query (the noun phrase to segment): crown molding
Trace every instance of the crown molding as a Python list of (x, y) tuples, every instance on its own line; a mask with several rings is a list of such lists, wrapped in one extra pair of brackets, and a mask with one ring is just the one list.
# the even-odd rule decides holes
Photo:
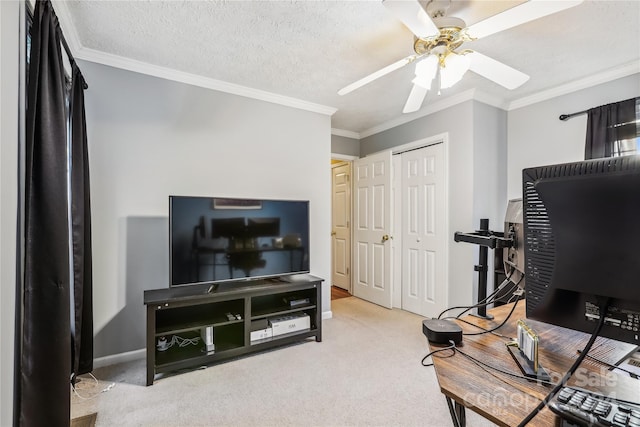
[(347, 161), (351, 161), (355, 160), (359, 158), (358, 156), (341, 154), (339, 153), (331, 153), (331, 158), (337, 160)]
[(335, 128), (331, 128), (331, 134), (333, 135), (340, 136), (353, 139), (361, 139), (361, 137), (360, 133), (352, 131), (341, 129)]
[(510, 111), (557, 97), (635, 74), (640, 73), (640, 61), (633, 62), (581, 79), (547, 90), (509, 102), (489, 94), (472, 89), (434, 103), (414, 114), (397, 118), (360, 132), (361, 139), (367, 137), (445, 109), (457, 104), (470, 100), (475, 100), (504, 110)]
[(640, 61), (633, 61), (633, 62), (581, 79), (547, 90), (513, 101), (509, 104), (508, 111), (510, 111), (554, 98), (560, 96), (608, 82), (634, 74), (640, 73)]
[(425, 116), (429, 115), (466, 101), (473, 100), (476, 92), (476, 89), (470, 89), (463, 92), (430, 104), (424, 108), (415, 113), (404, 115), (368, 129), (364, 131), (360, 132), (361, 138), (364, 138), (404, 124)]
[(336, 112), (337, 108), (322, 105), (298, 99), (248, 87), (230, 83), (185, 72), (175, 70), (87, 48), (82, 46), (65, 2), (54, 0), (54, 7), (69, 46), (75, 58), (170, 80), (245, 97), (330, 116)]
[[(60, 0), (52, 0), (67, 42), (75, 58), (188, 84), (272, 103), (331, 116), (336, 112), (336, 108), (313, 103), (306, 101), (273, 93), (170, 69), (83, 47), (81, 43), (65, 2)], [(469, 100), (475, 100), (502, 109), (510, 111), (631, 75), (640, 73), (640, 61), (633, 62), (563, 85), (509, 102), (497, 97), (472, 89), (431, 104), (417, 112), (394, 119), (360, 132), (331, 128), (331, 134), (355, 139), (362, 139), (445, 109)]]
[(75, 54), (76, 58), (88, 61), (170, 80), (227, 93), (299, 109), (331, 116), (336, 112), (336, 108), (313, 103), (306, 101), (261, 90), (247, 87), (172, 69), (134, 60), (120, 56), (89, 49), (83, 47)]
[(504, 99), (490, 94), (482, 91), (476, 90), (473, 97), (474, 100), (494, 107), (500, 109), (507, 111), (509, 106), (509, 102)]

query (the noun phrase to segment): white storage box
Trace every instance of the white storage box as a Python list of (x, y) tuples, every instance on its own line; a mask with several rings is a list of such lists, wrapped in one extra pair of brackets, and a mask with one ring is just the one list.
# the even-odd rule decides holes
[(272, 334), (274, 337), (279, 335), (311, 329), (310, 328), (310, 318), (308, 314), (301, 313), (269, 319), (272, 330)]
[(267, 328), (254, 331), (251, 331), (250, 338), (251, 341), (254, 341), (272, 337), (272, 329), (273, 328), (269, 327)]

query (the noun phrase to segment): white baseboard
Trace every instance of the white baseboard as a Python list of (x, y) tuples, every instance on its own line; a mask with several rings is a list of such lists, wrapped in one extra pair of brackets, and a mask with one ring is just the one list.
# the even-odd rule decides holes
[(324, 320), (332, 318), (332, 311), (328, 310), (330, 311), (324, 311), (322, 314), (322, 319)]
[(146, 349), (140, 349), (136, 350), (122, 353), (101, 357), (94, 359), (93, 366), (94, 369), (112, 365), (119, 363), (127, 362), (146, 357)]

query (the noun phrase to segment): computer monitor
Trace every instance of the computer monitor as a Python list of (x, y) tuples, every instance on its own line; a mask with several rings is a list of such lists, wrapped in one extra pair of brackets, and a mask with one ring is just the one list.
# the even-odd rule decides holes
[(280, 217), (273, 217), (271, 218), (248, 218), (247, 223), (247, 234), (252, 237), (257, 237), (280, 236)]
[(603, 298), (610, 298), (610, 303), (600, 335), (640, 346), (640, 156), (626, 156), (531, 168), (523, 170), (523, 191), (526, 303), (527, 318), (590, 333), (594, 330), (600, 315), (598, 307)]
[(503, 261), (505, 273), (512, 283), (518, 283), (519, 287), (524, 289), (526, 282), (524, 278), (524, 266), (523, 223), (522, 198), (509, 200), (507, 206), (504, 223), (504, 237), (510, 240), (510, 245), (503, 249)]

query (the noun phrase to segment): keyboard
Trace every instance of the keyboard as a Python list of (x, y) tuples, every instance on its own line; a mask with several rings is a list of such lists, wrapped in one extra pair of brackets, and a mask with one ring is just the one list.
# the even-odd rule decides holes
[(604, 395), (582, 389), (577, 387), (565, 386), (559, 391), (549, 403), (549, 408), (562, 418), (579, 426), (596, 427), (640, 427), (640, 405), (615, 399)]

